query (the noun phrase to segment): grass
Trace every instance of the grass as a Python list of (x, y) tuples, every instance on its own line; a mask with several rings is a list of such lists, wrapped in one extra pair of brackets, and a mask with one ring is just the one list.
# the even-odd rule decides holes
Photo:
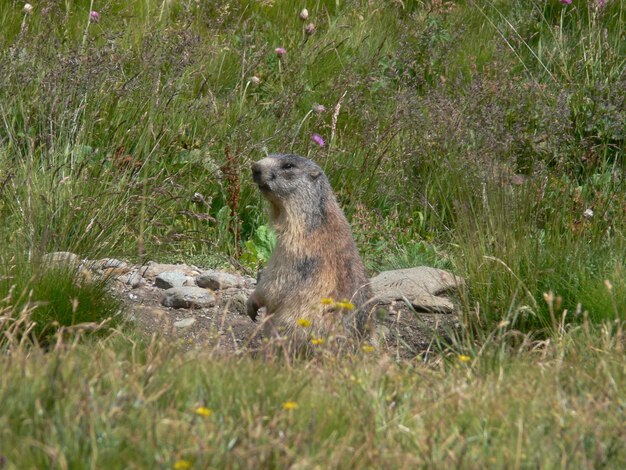
[(259, 374), (259, 358), (218, 358), (205, 350), (183, 354), (170, 344), (137, 342), (126, 336), (116, 336), (98, 344), (77, 345), (45, 354), (20, 350), (0, 360), (3, 372), (0, 387), (3, 404), (0, 453), (13, 467), (116, 467), (125, 466), (175, 468), (176, 462), (187, 461), (195, 468), (218, 467), (373, 467), (412, 468), (416, 466), (507, 467), (535, 466), (589, 468), (620, 468), (626, 461), (623, 445), (624, 397), (623, 335), (618, 329), (591, 332), (582, 328), (556, 336), (553, 343), (516, 352), (500, 349), (494, 341), (477, 356), (443, 356), (436, 364), (396, 363), (385, 357), (345, 357), (321, 356), (315, 360), (288, 362), (268, 355)]
[[(430, 0), (340, 2), (320, 0), (306, 6), (316, 33), (307, 35), (297, 13), (305, 6), (292, 0), (211, 2), (177, 0), (37, 2), (29, 14), (17, 0), (0, 3), (0, 295), (1, 362), (0, 467), (171, 466), (185, 460), (196, 466), (372, 466), (623, 467), (623, 323), (626, 316), (626, 208), (624, 8), (622, 1), (484, 0), (445, 2)], [(103, 285), (43, 269), (38, 260), (51, 251), (70, 251), (92, 259), (115, 256), (133, 261), (185, 261), (208, 267), (232, 264), (254, 271), (267, 260), (273, 244), (261, 198), (250, 180), (249, 164), (269, 152), (294, 152), (316, 160), (325, 170), (354, 229), (356, 242), (371, 272), (425, 264), (450, 269), (468, 280), (461, 301), (462, 336), (435, 351), (433, 362), (390, 363), (384, 358), (320, 358), (292, 363), (274, 358), (222, 358), (205, 351), (186, 354), (157, 340), (148, 344), (112, 323), (113, 337), (89, 337), (85, 324), (100, 323), (117, 311)], [(199, 405), (214, 411), (207, 418), (193, 413)], [(90, 7), (100, 12), (99, 23), (88, 22)], [(34, 317), (37, 337), (45, 352), (31, 342)], [(325, 138), (323, 148), (310, 139), (314, 132)], [(297, 409), (283, 410), (285, 401), (296, 401)]]

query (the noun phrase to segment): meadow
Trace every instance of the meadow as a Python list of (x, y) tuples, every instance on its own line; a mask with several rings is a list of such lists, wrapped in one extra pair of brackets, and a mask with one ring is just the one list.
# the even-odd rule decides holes
[[(279, 467), (308, 468), (524, 467), (623, 468), (626, 464), (626, 373), (623, 329), (626, 318), (626, 92), (624, 24), (626, 9), (622, 0), (380, 0), (254, 1), (137, 0), (7, 1), (0, 6), (0, 468), (148, 468)], [(324, 169), (353, 228), (359, 249), (370, 272), (421, 265), (450, 269), (468, 281), (458, 309), (463, 329), (428, 356), (401, 362), (374, 352), (335, 357), (329, 351), (308, 359), (222, 355), (212, 350), (185, 351), (158, 338), (144, 338), (122, 319), (105, 283), (78, 281), (71, 270), (50, 271), (42, 259), (47, 252), (70, 251), (87, 258), (116, 257), (132, 261), (184, 262), (254, 273), (268, 259), (272, 240), (263, 203), (251, 180), (249, 165), (269, 153), (295, 153), (316, 160)], [(102, 323), (96, 334), (81, 325)]]

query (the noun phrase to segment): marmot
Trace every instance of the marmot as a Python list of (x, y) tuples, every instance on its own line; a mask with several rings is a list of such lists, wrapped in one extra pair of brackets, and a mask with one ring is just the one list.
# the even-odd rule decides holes
[(310, 340), (330, 336), (363, 339), (374, 332), (365, 303), (372, 298), (369, 279), (356, 247), (350, 227), (335, 197), (327, 177), (317, 164), (300, 156), (288, 154), (273, 154), (253, 164), (252, 175), (262, 194), (270, 202), (270, 222), (277, 235), (277, 244), (267, 266), (262, 271), (255, 290), (247, 301), (247, 313), (255, 321), (259, 307), (265, 307), (272, 328), (301, 344)]

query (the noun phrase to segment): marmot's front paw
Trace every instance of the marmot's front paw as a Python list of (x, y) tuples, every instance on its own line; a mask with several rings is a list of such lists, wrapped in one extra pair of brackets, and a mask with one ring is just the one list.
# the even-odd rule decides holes
[(256, 321), (257, 315), (258, 315), (258, 311), (261, 307), (260, 303), (259, 303), (255, 297), (254, 293), (252, 294), (251, 294), (246, 303), (246, 309), (247, 315), (253, 320), (251, 321)]

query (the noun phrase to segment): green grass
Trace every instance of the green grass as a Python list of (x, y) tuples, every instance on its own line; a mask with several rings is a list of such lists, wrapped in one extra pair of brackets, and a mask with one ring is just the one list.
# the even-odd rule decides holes
[[(403, 1), (317, 1), (306, 6), (317, 31), (308, 37), (297, 14), (304, 5), (292, 0), (208, 2), (150, 0), (93, 2), (101, 21), (89, 24), (90, 0), (36, 3), (28, 15), (19, 1), (0, 2), (0, 273), (2, 351), (0, 459), (11, 467), (124, 466), (171, 467), (179, 458), (205, 466), (410, 466), (513, 467), (526, 466), (623, 467), (623, 381), (621, 326), (626, 318), (626, 94), (623, 2), (536, 0)], [(371, 272), (426, 264), (451, 270), (467, 279), (460, 315), (464, 328), (459, 339), (435, 352), (435, 365), (391, 364), (382, 359), (313, 360), (286, 364), (273, 358), (218, 358), (208, 353), (186, 355), (159, 342), (147, 346), (126, 330), (100, 342), (95, 337), (64, 348), (86, 331), (75, 323), (99, 323), (117, 311), (103, 284), (86, 282), (74, 273), (43, 272), (38, 260), (46, 253), (63, 250), (93, 259), (113, 256), (136, 261), (185, 261), (209, 267), (231, 263), (254, 271), (266, 261), (273, 244), (261, 198), (251, 182), (249, 165), (267, 152), (294, 152), (316, 160), (325, 170), (354, 229), (356, 242)], [(60, 346), (48, 354), (24, 340), (34, 317), (41, 344)], [(208, 420), (193, 414), (201, 404), (214, 410)], [(311, 133), (320, 133), (328, 143), (323, 149), (310, 140)], [(287, 399), (300, 405), (289, 413), (280, 406)], [(454, 359), (460, 352), (472, 356), (469, 365)], [(276, 46), (288, 49), (283, 59), (274, 54)], [(327, 107), (324, 113), (311, 112), (316, 103)]]
[[(11, 468), (40, 467), (129, 467), (172, 468), (183, 459), (195, 468), (218, 467), (373, 467), (412, 468), (419, 466), (478, 468), (485, 467), (531, 467), (620, 468), (626, 461), (623, 440), (625, 370), (623, 364), (623, 337), (621, 331), (591, 331), (583, 328), (555, 337), (556, 343), (516, 352), (501, 349), (494, 341), (477, 356), (449, 355), (428, 366), (419, 362), (395, 363), (384, 357), (345, 357), (337, 360), (332, 354), (305, 361), (288, 362), (270, 355), (261, 360), (248, 357), (224, 359), (205, 351), (184, 354), (171, 345), (155, 342), (149, 345), (119, 336), (100, 343), (63, 348), (48, 354), (19, 350), (0, 359), (1, 375), (0, 453)], [(295, 402), (296, 408), (284, 409), (287, 402)]]

